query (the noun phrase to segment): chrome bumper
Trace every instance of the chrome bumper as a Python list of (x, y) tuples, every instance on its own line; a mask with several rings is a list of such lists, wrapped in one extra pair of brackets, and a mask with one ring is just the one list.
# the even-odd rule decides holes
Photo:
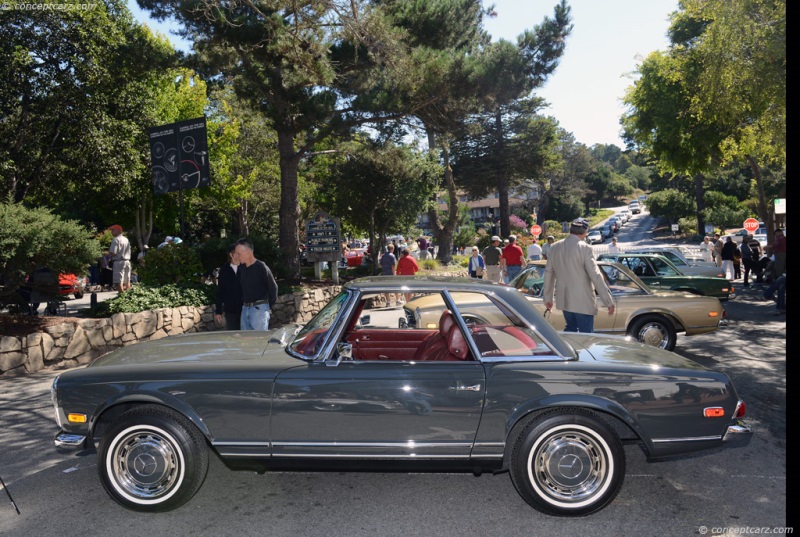
[(57, 448), (76, 449), (84, 447), (86, 436), (59, 432), (54, 439), (54, 443)]
[(731, 423), (722, 439), (725, 447), (735, 448), (747, 446), (752, 438), (753, 434), (751, 429), (742, 420), (736, 420)]

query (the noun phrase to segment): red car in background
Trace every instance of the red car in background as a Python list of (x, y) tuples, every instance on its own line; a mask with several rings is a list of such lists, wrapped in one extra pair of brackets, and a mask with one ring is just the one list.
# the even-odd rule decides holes
[(74, 274), (69, 274), (59, 273), (59, 295), (62, 296), (74, 295), (75, 300), (82, 298), (88, 285), (88, 279), (84, 276), (78, 276)]

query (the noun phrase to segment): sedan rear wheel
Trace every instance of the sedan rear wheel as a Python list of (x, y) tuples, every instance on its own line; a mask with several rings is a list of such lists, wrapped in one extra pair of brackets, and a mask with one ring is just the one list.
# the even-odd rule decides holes
[(677, 340), (676, 330), (670, 321), (666, 318), (660, 315), (646, 315), (639, 318), (632, 324), (628, 333), (640, 342), (670, 351), (674, 350)]
[(98, 455), (98, 470), (103, 485), (112, 498), (122, 505), (133, 510), (150, 512), (167, 511), (178, 507), (190, 499), (202, 485), (208, 469), (208, 452), (204, 437), (191, 422), (175, 411), (156, 405), (144, 405), (125, 412), (116, 419), (101, 439)]
[(598, 511), (610, 503), (620, 490), (624, 479), (625, 467), (625, 454), (620, 439), (605, 423), (588, 414), (570, 414), (559, 412), (545, 415), (531, 422), (519, 436), (511, 455), (511, 478), (518, 492), (532, 507), (547, 514), (565, 516), (582, 516)]

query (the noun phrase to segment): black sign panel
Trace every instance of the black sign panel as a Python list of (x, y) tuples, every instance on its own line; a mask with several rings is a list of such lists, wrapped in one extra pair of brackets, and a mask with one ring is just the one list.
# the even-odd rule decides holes
[(210, 185), (210, 171), (205, 116), (149, 129), (149, 133), (154, 193), (159, 194)]
[(314, 218), (306, 223), (306, 251), (308, 260), (312, 262), (323, 261), (335, 261), (341, 258), (341, 245), (340, 226), (338, 220), (330, 218), (326, 213), (321, 212), (316, 214)]

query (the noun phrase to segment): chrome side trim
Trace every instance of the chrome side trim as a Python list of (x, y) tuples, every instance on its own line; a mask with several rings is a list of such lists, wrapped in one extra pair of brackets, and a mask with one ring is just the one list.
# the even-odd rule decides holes
[(377, 447), (382, 448), (397, 448), (410, 449), (437, 447), (470, 447), (474, 444), (470, 442), (436, 443), (428, 442), (423, 443), (419, 442), (410, 441), (408, 442), (378, 442), (374, 443), (352, 442), (275, 442), (271, 444), (275, 447), (313, 447), (317, 448), (322, 447), (342, 447), (373, 448)]
[(56, 436), (54, 439), (54, 443), (56, 447), (71, 448), (78, 448), (83, 446), (85, 441), (87, 437), (83, 435), (78, 435), (60, 432)]
[(282, 454), (272, 456), (275, 458), (306, 458), (329, 459), (345, 458), (368, 459), (382, 460), (403, 459), (471, 459), (470, 455), (436, 454), (424, 454), (420, 453), (402, 454), (375, 455), (365, 454), (294, 454), (280, 453)]
[(267, 442), (212, 442), (212, 446), (216, 447), (219, 446), (221, 447), (226, 446), (234, 447), (232, 446), (241, 446), (264, 447), (269, 447), (271, 443)]
[(653, 443), (660, 443), (681, 442), (704, 441), (721, 440), (722, 437), (718, 435), (712, 435), (714, 436), (692, 437), (675, 438), (655, 439), (652, 440)]

